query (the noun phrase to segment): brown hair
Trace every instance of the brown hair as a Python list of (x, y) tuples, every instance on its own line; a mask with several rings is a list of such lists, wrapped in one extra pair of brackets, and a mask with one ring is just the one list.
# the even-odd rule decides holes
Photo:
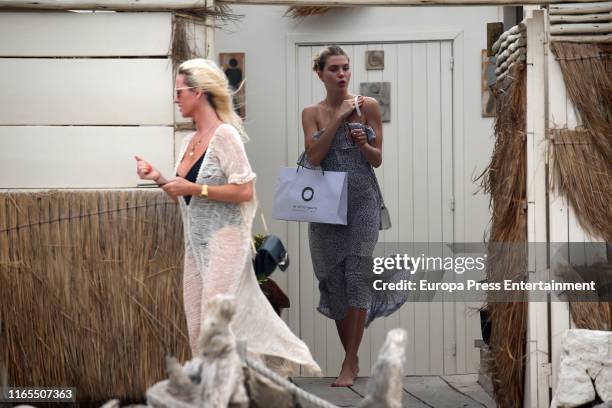
[(325, 64), (328, 57), (333, 56), (339, 56), (337, 55), (344, 56), (350, 60), (346, 52), (340, 47), (336, 45), (328, 45), (320, 50), (313, 58), (313, 69), (315, 72), (324, 70)]

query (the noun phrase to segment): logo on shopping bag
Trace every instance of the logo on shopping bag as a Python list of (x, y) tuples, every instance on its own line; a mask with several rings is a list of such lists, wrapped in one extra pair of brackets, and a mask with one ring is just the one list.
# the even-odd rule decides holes
[(314, 190), (310, 187), (305, 187), (302, 191), (302, 192), (301, 196), (303, 201), (307, 202), (312, 200), (314, 196)]

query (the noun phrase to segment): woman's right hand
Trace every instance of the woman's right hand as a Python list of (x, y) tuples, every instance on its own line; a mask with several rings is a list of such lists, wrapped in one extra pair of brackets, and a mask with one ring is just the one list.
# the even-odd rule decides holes
[(156, 181), (160, 178), (161, 174), (158, 170), (154, 168), (151, 164), (140, 157), (136, 155), (134, 157), (137, 162), (137, 173), (140, 178), (144, 180), (151, 180)]
[[(355, 97), (350, 99), (344, 100), (340, 107), (339, 112), (340, 119), (343, 120), (347, 119), (352, 113), (355, 109), (356, 106), (355, 101)], [(365, 98), (360, 95), (357, 99), (357, 104), (360, 108), (363, 105)]]

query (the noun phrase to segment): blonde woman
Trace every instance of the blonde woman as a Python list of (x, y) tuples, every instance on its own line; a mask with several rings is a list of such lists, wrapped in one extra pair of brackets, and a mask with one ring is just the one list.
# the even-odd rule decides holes
[(175, 169), (176, 177), (166, 178), (151, 164), (137, 156), (137, 173), (143, 179), (155, 181), (171, 197), (179, 202), (184, 227), (185, 251), (183, 293), (191, 348), (194, 355), (200, 354), (197, 341), (208, 301), (218, 294), (232, 294), (236, 300), (236, 313), (231, 326), (238, 339), (246, 339), (248, 351), (260, 356), (283, 375), (295, 374), (299, 365), (316, 375), (320, 370), (305, 344), (295, 336), (275, 312), (260, 289), (252, 267), (250, 243), (252, 222), (256, 208), (254, 189), (255, 174), (251, 168), (243, 144), (247, 139), (240, 117), (234, 112), (231, 93), (225, 75), (214, 62), (203, 59), (192, 59), (181, 64), (177, 73), (175, 100), (183, 116), (194, 119), (197, 131), (186, 137)]

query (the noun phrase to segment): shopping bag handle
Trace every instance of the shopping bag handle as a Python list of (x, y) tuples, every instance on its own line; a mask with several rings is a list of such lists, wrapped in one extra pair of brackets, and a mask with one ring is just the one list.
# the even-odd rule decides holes
[[(300, 167), (305, 168), (304, 161), (306, 160), (307, 156), (307, 154), (305, 150), (299, 158), (297, 165), (296, 173), (299, 172)], [(321, 168), (322, 174), (325, 175), (325, 173), (324, 169), (320, 166)]]

